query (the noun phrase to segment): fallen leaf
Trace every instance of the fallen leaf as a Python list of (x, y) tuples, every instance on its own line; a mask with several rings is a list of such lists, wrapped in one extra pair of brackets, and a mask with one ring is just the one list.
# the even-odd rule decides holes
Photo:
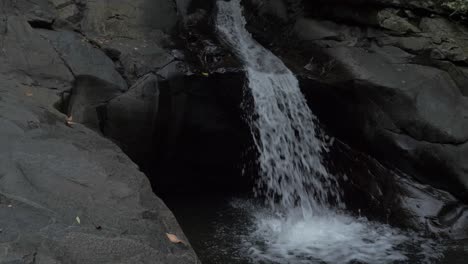
[(206, 77), (210, 76), (209, 75), (209, 73), (203, 72), (201, 74)]
[(81, 221), (79, 217), (77, 215), (76, 220), (78, 224), (81, 224)]
[(73, 118), (72, 116), (68, 117), (67, 116), (65, 124), (70, 127), (72, 127), (73, 124), (77, 124), (74, 122), (72, 122)]
[(29, 97), (33, 96), (33, 93), (30, 91), (28, 91), (24, 94)]
[(8, 206), (8, 208), (12, 208), (13, 207), (10, 203)]
[(185, 242), (179, 239), (176, 235), (167, 233), (166, 234), (170, 242), (177, 244), (179, 244), (180, 243), (185, 245)]

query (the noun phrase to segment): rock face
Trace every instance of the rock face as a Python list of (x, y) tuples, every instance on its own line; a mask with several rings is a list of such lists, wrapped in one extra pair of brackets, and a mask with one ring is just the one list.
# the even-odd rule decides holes
[(330, 164), (330, 173), (338, 176), (343, 193), (347, 209), (357, 214), (364, 215), (370, 219), (388, 223), (394, 226), (433, 233), (455, 239), (466, 239), (468, 235), (468, 207), (450, 194), (425, 184), (418, 183), (397, 169), (383, 165), (376, 160), (365, 154), (355, 150), (338, 140), (333, 145), (326, 157)]
[[(150, 87), (156, 77), (149, 80), (147, 74), (163, 67), (172, 57), (158, 44), (177, 22), (177, 10), (173, 1), (78, 1), (43, 0), (13, 1), (5, 0), (0, 3), (0, 245), (0, 263), (169, 263), (178, 264), (199, 262), (189, 244), (174, 244), (167, 238), (166, 233), (176, 234), (182, 240), (187, 241), (172, 213), (152, 191), (149, 181), (139, 169), (114, 143), (99, 134), (106, 112), (106, 104), (111, 110), (122, 101), (129, 101), (125, 109), (134, 109), (133, 114), (139, 116), (147, 106), (137, 100), (148, 92), (157, 99), (157, 86)], [(135, 75), (130, 74), (131, 59), (140, 60), (133, 52), (140, 52), (133, 42), (138, 42), (154, 54), (150, 61), (140, 61), (141, 66)], [(71, 102), (62, 107), (69, 117), (54, 108), (65, 101)], [(109, 114), (115, 125), (126, 117)], [(146, 43), (139, 37), (148, 34), (156, 42)], [(127, 92), (128, 86), (142, 76), (142, 80)], [(112, 39), (108, 44), (99, 42), (104, 38)], [(161, 12), (156, 17), (153, 12)], [(149, 53), (141, 53), (145, 58)]]
[(196, 256), (189, 247), (171, 243), (164, 233), (174, 233), (186, 240), (175, 219), (165, 205), (152, 192), (148, 180), (128, 158), (114, 144), (81, 125), (66, 126), (63, 114), (36, 102), (36, 97), (40, 97), (42, 86), (31, 91), (15, 86), (17, 82), (7, 83), (2, 80), (0, 89), (1, 93), (0, 107), (2, 114), (0, 118), (1, 167), (0, 172), (0, 206), (2, 241), (0, 259), (3, 263), (185, 263), (196, 263)]
[(302, 87), (310, 101), (310, 105), (321, 120), (334, 134), (390, 163), (415, 176), (422, 181), (447, 190), (460, 198), (466, 199), (468, 191), (468, 100), (467, 96), (468, 78), (468, 28), (464, 20), (455, 21), (447, 16), (454, 11), (442, 1), (383, 1), (379, 0), (359, 1), (334, 0), (310, 3), (304, 0), (303, 16), (297, 19), (294, 24), (284, 25), (285, 33), (280, 35), (284, 39), (286, 33), (290, 40), (286, 45), (276, 37), (267, 36), (272, 23), (258, 19), (250, 23), (257, 37), (266, 44), (273, 46), (275, 50), (302, 79)]
[(178, 11), (175, 1), (164, 0), (160, 1), (137, 0), (137, 1), (120, 0), (116, 1), (87, 1), (86, 8), (83, 12), (83, 19), (79, 22), (79, 26), (84, 33), (121, 65), (121, 71), (128, 81), (132, 84), (139, 78), (150, 72), (156, 72), (163, 68), (175, 59), (170, 52), (162, 48), (171, 45), (171, 41), (168, 34), (174, 29), (178, 22)]

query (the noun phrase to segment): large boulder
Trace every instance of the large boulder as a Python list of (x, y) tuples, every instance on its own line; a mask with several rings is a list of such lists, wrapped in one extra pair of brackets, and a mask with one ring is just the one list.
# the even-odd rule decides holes
[(452, 195), (426, 184), (420, 184), (407, 175), (392, 167), (385, 166), (371, 157), (348, 146), (339, 140), (335, 140), (335, 142), (326, 155), (326, 160), (330, 165), (330, 172), (338, 178), (343, 195), (343, 200), (349, 210), (358, 215), (364, 215), (370, 219), (388, 223), (394, 226), (438, 234), (456, 239), (466, 239), (468, 235), (468, 206), (460, 202)]
[(38, 89), (36, 94), (31, 92), (17, 81), (2, 75), (0, 79), (1, 98), (0, 103), (1, 114), (0, 121), (0, 143), (2, 147), (0, 151), (0, 216), (1, 229), (0, 262), (7, 263), (169, 263), (177, 264), (188, 263), (197, 263), (197, 258), (188, 244), (174, 244), (166, 237), (166, 233), (174, 234), (187, 241), (174, 218), (163, 202), (154, 195), (147, 179), (116, 145), (83, 126), (78, 124), (67, 126), (65, 122), (66, 117), (50, 106), (37, 99), (46, 89)]
[(34, 23), (37, 25), (49, 25), (53, 22), (57, 15), (56, 10), (50, 0), (3, 0), (2, 3), (2, 14), (5, 15), (21, 16), (32, 23)]
[(0, 26), (0, 37), (2, 38), (0, 54), (0, 73), (19, 76), (27, 75), (23, 82), (28, 82), (32, 85), (40, 85), (52, 89), (65, 90), (70, 88), (70, 84), (73, 80), (73, 76), (61, 58), (47, 40), (46, 40), (32, 28), (25, 17), (13, 15), (0, 15), (1, 19)]
[(57, 52), (62, 60), (70, 70), (74, 76), (82, 76), (80, 75), (94, 76), (114, 85), (123, 90), (127, 90), (127, 84), (120, 74), (117, 72), (116, 67), (112, 60), (102, 51), (91, 44), (87, 38), (74, 32), (64, 31), (40, 30), (39, 33), (50, 42), (52, 46)]
[[(8, 0), (1, 2), (0, 19), (0, 235), (0, 263), (167, 263), (178, 264), (199, 262), (173, 215), (165, 205), (152, 191), (150, 182), (134, 163), (112, 142), (82, 124), (100, 129), (100, 110), (107, 102), (127, 91), (127, 82), (118, 71), (118, 61), (113, 61), (108, 52), (74, 26), (83, 20), (86, 1)], [(72, 88), (69, 113), (73, 120), (55, 109), (54, 104), (67, 96)], [(167, 232), (180, 238), (184, 243), (172, 243), (167, 236)]]

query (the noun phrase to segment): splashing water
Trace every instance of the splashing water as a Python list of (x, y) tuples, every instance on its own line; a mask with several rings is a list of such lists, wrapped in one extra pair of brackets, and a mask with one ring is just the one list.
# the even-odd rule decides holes
[(250, 90), (253, 98), (255, 117), (250, 124), (259, 155), (260, 175), (255, 192), (265, 197), (270, 206), (268, 211), (256, 209), (251, 211), (255, 224), (255, 230), (248, 237), (251, 259), (256, 263), (350, 263), (354, 261), (358, 263), (392, 263), (396, 261), (404, 261), (407, 257), (397, 248), (410, 238), (388, 226), (369, 222), (364, 219), (359, 219), (336, 212), (329, 206), (330, 202), (341, 207), (340, 193), (336, 179), (328, 173), (322, 161), (321, 151), (326, 150), (326, 145), (316, 134), (316, 119), (308, 107), (305, 99), (300, 90), (297, 79), (281, 60), (254, 40), (249, 32), (245, 29), (246, 21), (243, 16), (240, 0), (232, 0), (228, 2), (218, 0), (217, 30), (221, 40), (231, 47), (238, 57), (244, 62)]

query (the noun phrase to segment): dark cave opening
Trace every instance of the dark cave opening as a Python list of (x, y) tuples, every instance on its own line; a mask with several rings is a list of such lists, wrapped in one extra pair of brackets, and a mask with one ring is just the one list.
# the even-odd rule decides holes
[(241, 104), (243, 96), (243, 78), (239, 72), (231, 74), (214, 74), (208, 77), (195, 75), (191, 76), (184, 76), (160, 83), (160, 103), (154, 132), (153, 151), (141, 160), (135, 160), (148, 176), (156, 194), (166, 200), (179, 196), (225, 196), (250, 193), (253, 185), (253, 178), (245, 164), (249, 164), (249, 160), (255, 159), (255, 153), (249, 149), (252, 144), (251, 134)]

